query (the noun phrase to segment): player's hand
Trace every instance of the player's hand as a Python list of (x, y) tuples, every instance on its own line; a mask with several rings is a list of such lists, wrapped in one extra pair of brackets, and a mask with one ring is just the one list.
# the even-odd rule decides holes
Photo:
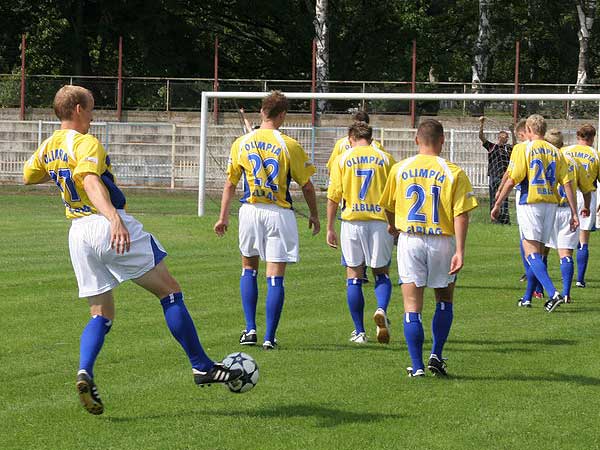
[(486, 118), (485, 116), (480, 116), (482, 117), (478, 117), (480, 118), (478, 119), (481, 124), (483, 124), (485, 122)]
[(387, 229), (388, 233), (394, 237), (394, 238), (396, 242), (399, 234), (399, 233), (395, 226), (388, 224)]
[(584, 208), (586, 207), (582, 208), (581, 213), (580, 211), (581, 216), (586, 218), (590, 216), (590, 212), (589, 208)]
[(460, 271), (463, 266), (463, 255), (456, 253), (452, 256), (450, 268), (449, 275), (453, 275), (458, 273)]
[(577, 215), (573, 215), (571, 216), (570, 225), (570, 230), (573, 232), (575, 232), (579, 226), (579, 221)]
[(491, 216), (492, 221), (496, 221), (498, 219), (500, 211), (500, 206), (496, 205), (494, 205), (494, 206), (490, 213), (490, 218)]
[(228, 220), (218, 220), (214, 226), (213, 228), (218, 237), (222, 237), (226, 232), (228, 228)]
[(116, 250), (116, 254), (123, 254), (130, 251), (130, 237), (129, 232), (126, 226), (118, 214), (114, 219), (110, 221), (111, 235), (111, 248)]
[(310, 216), (309, 219), (308, 224), (308, 228), (313, 230), (311, 231), (313, 236), (319, 233), (320, 229), (320, 222), (317, 216)]
[(328, 230), (326, 240), (328, 245), (336, 250), (338, 246), (338, 241), (336, 232), (333, 230)]

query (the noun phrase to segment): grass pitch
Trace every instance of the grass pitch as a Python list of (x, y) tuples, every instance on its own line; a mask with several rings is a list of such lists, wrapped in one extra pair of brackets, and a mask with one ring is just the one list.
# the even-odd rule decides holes
[[(287, 269), (286, 302), (278, 335), (280, 350), (266, 353), (260, 348), (243, 348), (258, 361), (262, 375), (257, 387), (247, 394), (233, 395), (221, 386), (199, 389), (193, 383), (187, 359), (166, 328), (158, 300), (130, 282), (116, 289), (117, 318), (96, 365), (96, 379), (106, 408), (103, 416), (90, 416), (79, 405), (74, 385), (78, 359), (79, 335), (88, 318), (87, 304), (76, 296), (76, 285), (68, 254), (67, 235), (69, 226), (55, 191), (6, 187), (0, 189), (1, 214), (0, 275), (4, 292), (0, 304), (0, 449), (356, 449), (363, 448), (480, 449), (599, 449), (598, 412), (600, 408), (600, 275), (600, 249), (597, 236), (592, 236), (587, 289), (573, 289), (575, 304), (562, 306), (553, 314), (544, 313), (540, 300), (528, 311), (514, 306), (523, 289), (516, 226), (488, 225), (485, 201), (473, 217), (467, 245), (466, 263), (457, 283), (454, 324), (443, 356), (448, 357), (450, 379), (408, 379), (404, 373), (409, 360), (402, 334), (400, 289), (394, 288), (389, 314), (392, 322), (392, 343), (385, 347), (374, 342), (358, 348), (347, 341), (353, 326), (346, 308), (344, 273), (339, 264), (339, 253), (326, 247), (324, 233), (311, 238), (304, 218), (299, 217), (302, 262)], [(236, 340), (244, 325), (238, 290), (240, 267), (235, 216), (226, 238), (218, 239), (211, 230), (218, 212), (218, 200), (209, 202), (206, 218), (194, 217), (196, 194), (129, 191), (128, 210), (159, 238), (170, 254), (166, 263), (183, 287), (187, 303), (207, 352), (216, 360), (241, 349)], [(369, 319), (376, 306), (371, 283), (365, 287), (368, 334), (374, 338), (374, 325)], [(431, 345), (430, 321), (434, 307), (430, 291), (424, 312), (427, 352)], [(264, 281), (259, 281), (259, 336), (264, 329)], [(550, 270), (554, 282), (560, 281), (557, 256), (551, 253)], [(394, 262), (392, 275), (398, 281)]]

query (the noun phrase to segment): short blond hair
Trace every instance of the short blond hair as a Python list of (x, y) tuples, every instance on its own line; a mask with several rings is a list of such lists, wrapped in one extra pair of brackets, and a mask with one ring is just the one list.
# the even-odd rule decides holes
[(72, 85), (65, 85), (59, 89), (55, 95), (53, 103), (54, 111), (57, 117), (61, 120), (70, 120), (76, 107), (78, 104), (87, 109), (93, 102), (93, 95), (89, 90), (80, 86)]
[(553, 128), (549, 130), (548, 130), (544, 136), (544, 139), (548, 142), (555, 146), (555, 147), (560, 148), (564, 146), (564, 140), (562, 132), (557, 129)]
[(518, 121), (515, 127), (515, 132), (517, 132), (517, 133), (525, 130), (526, 124), (526, 120), (524, 119), (522, 119)]
[(528, 117), (526, 121), (526, 126), (530, 128), (533, 133), (539, 136), (543, 136), (546, 134), (547, 126), (546, 122), (543, 116), (537, 114), (533, 114)]

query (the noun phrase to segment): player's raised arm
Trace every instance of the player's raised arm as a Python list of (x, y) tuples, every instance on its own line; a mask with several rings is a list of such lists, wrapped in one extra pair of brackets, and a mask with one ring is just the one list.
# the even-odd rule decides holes
[(488, 141), (487, 140), (484, 135), (484, 123), (486, 119), (483, 115), (479, 119), (480, 124), (479, 125), (479, 131), (478, 136), (483, 145), (484, 144)]

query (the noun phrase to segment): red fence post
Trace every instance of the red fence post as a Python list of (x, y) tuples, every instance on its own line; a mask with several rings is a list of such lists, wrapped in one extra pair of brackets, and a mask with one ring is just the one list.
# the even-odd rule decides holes
[[(520, 41), (517, 41), (516, 44), (515, 68), (514, 94), (519, 94), (519, 75), (520, 53)], [(513, 100), (513, 123), (515, 127), (518, 120), (518, 111), (519, 105), (517, 100)]]
[(119, 47), (118, 70), (118, 75), (117, 98), (117, 120), (120, 121), (122, 120), (122, 94), (123, 90), (122, 79), (122, 35), (119, 38)]
[(22, 35), (21, 52), (21, 74), (20, 97), (20, 120), (24, 120), (25, 116), (25, 61), (26, 39), (25, 34)]
[[(213, 91), (217, 92), (219, 90), (218, 75), (218, 51), (219, 47), (218, 36), (215, 36), (214, 53), (214, 76)], [(213, 104), (213, 122), (216, 124), (218, 121), (218, 99), (214, 97)]]
[[(416, 90), (416, 39), (413, 39), (412, 54), (412, 64), (411, 87), (411, 93), (415, 94)], [(415, 129), (416, 115), (416, 108), (415, 101), (416, 100), (412, 99), (410, 104), (411, 122), (411, 127)]]
[[(311, 90), (312, 94), (316, 92), (316, 39), (313, 39), (312, 44), (312, 71)], [(314, 128), (316, 121), (316, 101), (313, 97), (311, 100), (311, 109), (312, 125)]]

